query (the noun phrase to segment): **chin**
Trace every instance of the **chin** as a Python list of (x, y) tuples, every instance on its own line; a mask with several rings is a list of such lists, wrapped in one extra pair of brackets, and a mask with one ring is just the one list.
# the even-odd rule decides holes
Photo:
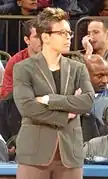
[(105, 87), (101, 88), (96, 89), (97, 94), (99, 91), (99, 93), (105, 91)]
[(62, 53), (68, 53), (70, 50), (70, 48), (62, 50)]

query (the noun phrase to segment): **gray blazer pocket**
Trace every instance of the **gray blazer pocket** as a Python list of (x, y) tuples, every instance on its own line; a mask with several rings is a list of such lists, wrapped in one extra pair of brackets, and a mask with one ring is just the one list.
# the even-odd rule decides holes
[(73, 153), (76, 158), (80, 159), (84, 158), (83, 149), (83, 140), (82, 131), (81, 127), (77, 127), (73, 129)]
[(17, 138), (16, 143), (16, 153), (19, 155), (36, 155), (38, 151), (39, 145), (40, 128), (40, 126), (32, 125), (31, 125), (22, 125)]

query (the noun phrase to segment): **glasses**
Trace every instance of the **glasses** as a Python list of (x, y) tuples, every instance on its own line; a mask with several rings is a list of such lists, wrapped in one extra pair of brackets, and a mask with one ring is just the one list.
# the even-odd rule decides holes
[(72, 39), (74, 36), (74, 32), (72, 31), (60, 30), (62, 31), (49, 31), (45, 33), (54, 34), (55, 33), (63, 37), (67, 37), (69, 35)]

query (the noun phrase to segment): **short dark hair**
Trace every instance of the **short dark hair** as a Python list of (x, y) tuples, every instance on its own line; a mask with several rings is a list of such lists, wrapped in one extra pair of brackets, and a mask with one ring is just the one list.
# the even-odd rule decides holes
[(45, 32), (46, 32), (46, 33), (51, 31), (52, 29), (52, 24), (58, 22), (63, 21), (61, 20), (65, 20), (68, 21), (69, 17), (67, 13), (63, 10), (59, 8), (52, 8), (48, 7), (46, 8), (36, 16), (36, 24), (37, 22), (36, 26), (37, 24), (36, 30), (37, 28), (37, 34), (41, 39), (41, 34)]
[(28, 37), (29, 38), (31, 34), (31, 29), (34, 27), (36, 30), (36, 19), (34, 18), (29, 20), (28, 20), (23, 23), (23, 35)]

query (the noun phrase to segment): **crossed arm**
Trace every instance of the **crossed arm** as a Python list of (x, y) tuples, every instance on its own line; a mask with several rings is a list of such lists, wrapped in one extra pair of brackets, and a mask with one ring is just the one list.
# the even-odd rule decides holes
[[(49, 105), (44, 104), (40, 101), (38, 101), (34, 94), (33, 89), (31, 84), (32, 78), (30, 74), (22, 64), (16, 64), (14, 67), (13, 79), (14, 85), (14, 99), (18, 109), (22, 117), (29, 118), (36, 121), (43, 122), (49, 124), (56, 124), (56, 125), (64, 127), (68, 121), (68, 114), (70, 113), (74, 113), (76, 114), (88, 112), (91, 109), (93, 101), (93, 93), (94, 95), (93, 89), (89, 80), (88, 74), (86, 73), (85, 69), (86, 68), (82, 69), (80, 81), (79, 86), (84, 94), (78, 95), (79, 96), (70, 95), (64, 96), (66, 95), (49, 94)], [(42, 97), (39, 98), (42, 99)]]
[[(63, 95), (53, 94), (49, 94), (48, 107), (50, 110), (63, 111), (78, 114), (82, 114), (90, 111), (90, 110), (92, 106), (94, 95), (94, 91), (89, 78), (88, 71), (87, 71), (85, 66), (83, 64), (80, 76), (79, 87), (80, 90), (81, 88), (82, 93), (77, 94), (73, 95)], [(36, 97), (37, 101), (44, 104), (43, 97)]]

